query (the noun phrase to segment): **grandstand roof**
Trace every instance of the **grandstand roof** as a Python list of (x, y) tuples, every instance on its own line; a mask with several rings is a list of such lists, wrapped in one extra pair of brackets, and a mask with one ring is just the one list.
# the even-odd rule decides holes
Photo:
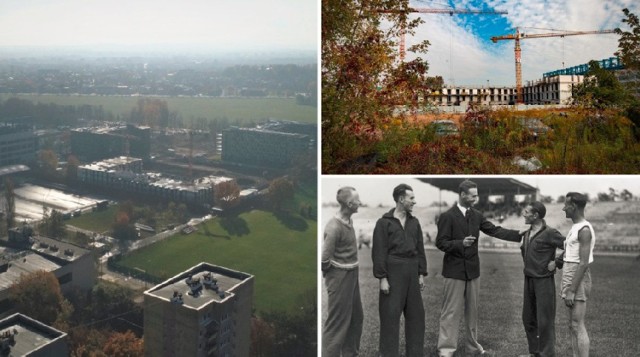
[[(512, 178), (504, 177), (485, 178), (469, 178), (474, 182), (478, 185), (478, 190), (480, 195), (503, 195), (514, 194), (518, 195), (523, 194), (533, 194), (537, 192), (537, 188)], [(462, 177), (449, 177), (445, 178), (418, 178), (422, 181), (443, 190), (450, 191), (458, 193), (458, 187), (461, 182), (468, 178)]]

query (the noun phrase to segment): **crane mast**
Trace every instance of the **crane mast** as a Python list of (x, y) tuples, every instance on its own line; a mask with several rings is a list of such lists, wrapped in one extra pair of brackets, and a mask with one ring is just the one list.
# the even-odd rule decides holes
[[(451, 17), (454, 14), (483, 14), (490, 15), (507, 14), (509, 13), (506, 11), (478, 10), (456, 9), (445, 9), (423, 8), (407, 8), (406, 10), (398, 9), (379, 9), (375, 12), (381, 13), (394, 14), (411, 13), (434, 14), (449, 14)], [(404, 60), (405, 56), (406, 41), (405, 40), (406, 31), (404, 26), (400, 29), (399, 50), (399, 57), (401, 62)]]
[(615, 33), (615, 30), (584, 31), (577, 31), (555, 32), (539, 34), (529, 34), (529, 35), (520, 32), (519, 28), (516, 28), (515, 34), (509, 34), (501, 36), (497, 36), (491, 37), (491, 40), (494, 44), (501, 40), (514, 40), (515, 44), (514, 52), (515, 56), (516, 87), (516, 103), (523, 103), (522, 77), (521, 66), (521, 51), (520, 40), (523, 39), (539, 38), (571, 36), (593, 34), (606, 34)]

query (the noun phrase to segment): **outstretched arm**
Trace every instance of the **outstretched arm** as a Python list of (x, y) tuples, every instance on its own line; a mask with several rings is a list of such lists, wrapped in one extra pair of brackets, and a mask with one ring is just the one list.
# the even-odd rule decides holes
[(495, 238), (507, 241), (516, 242), (521, 242), (522, 236), (518, 230), (512, 230), (503, 228), (495, 225), (489, 221), (483, 216), (480, 226), (480, 230), (484, 233)]

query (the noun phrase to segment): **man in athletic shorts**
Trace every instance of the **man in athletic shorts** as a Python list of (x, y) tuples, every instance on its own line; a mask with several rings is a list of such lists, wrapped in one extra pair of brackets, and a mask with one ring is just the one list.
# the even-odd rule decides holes
[(567, 217), (574, 222), (565, 240), (564, 264), (561, 291), (561, 295), (569, 312), (569, 323), (573, 354), (574, 357), (587, 357), (589, 353), (589, 337), (584, 323), (587, 303), (592, 284), (589, 266), (593, 261), (593, 249), (595, 245), (595, 234), (592, 226), (585, 218), (584, 210), (587, 202), (587, 196), (574, 192), (568, 192), (563, 209)]

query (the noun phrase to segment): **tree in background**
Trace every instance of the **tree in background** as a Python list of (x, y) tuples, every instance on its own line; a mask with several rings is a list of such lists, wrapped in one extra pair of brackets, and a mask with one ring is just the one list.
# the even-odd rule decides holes
[(7, 178), (4, 182), (4, 219), (5, 227), (7, 231), (15, 225), (15, 196), (14, 187), (13, 183), (11, 179)]
[(69, 302), (63, 297), (58, 280), (53, 273), (42, 271), (35, 272), (21, 275), (9, 288), (9, 296), (18, 311), (46, 324), (55, 326), (64, 330), (68, 329), (67, 323), (73, 309)]
[(278, 211), (282, 210), (285, 205), (293, 200), (294, 196), (294, 185), (288, 178), (282, 177), (273, 180), (270, 184), (268, 190), (268, 198), (270, 203), (275, 210)]
[(58, 159), (56, 154), (51, 150), (41, 150), (39, 156), (40, 161), (42, 165), (43, 172), (47, 175), (55, 175), (58, 165)]
[(213, 186), (214, 197), (214, 201), (216, 205), (223, 209), (227, 209), (232, 207), (236, 205), (239, 201), (240, 193), (240, 188), (235, 180), (225, 181)]
[[(419, 17), (409, 20), (409, 0), (356, 0), (352, 1), (322, 0), (322, 45), (322, 109), (323, 161), (334, 162), (369, 148), (371, 137), (380, 132), (380, 128), (391, 119), (394, 107), (400, 105), (418, 106), (420, 97), (429, 91), (426, 74), (428, 63), (420, 57), (410, 61), (400, 62), (398, 56), (398, 39), (403, 30), (410, 36), (422, 21)], [(427, 40), (410, 47), (407, 51), (425, 55), (429, 44)], [(389, 13), (379, 11), (388, 9)]]
[(43, 217), (39, 225), (39, 233), (44, 236), (53, 238), (57, 238), (64, 237), (66, 233), (65, 225), (63, 215), (60, 211), (54, 209), (50, 213), (43, 205)]
[(130, 331), (123, 333), (115, 332), (110, 335), (104, 346), (103, 351), (107, 356), (116, 357), (131, 357), (144, 356), (144, 347), (143, 340)]
[(626, 8), (622, 10), (626, 18), (621, 21), (631, 28), (629, 31), (624, 31), (619, 28), (615, 30), (616, 34), (620, 35), (619, 44), (619, 49), (615, 54), (619, 56), (627, 69), (640, 70), (640, 22), (638, 16), (632, 13)]
[(166, 100), (145, 98), (138, 99), (136, 107), (133, 108), (131, 112), (131, 122), (150, 126), (156, 128), (166, 128), (169, 123), (169, 112)]
[(71, 183), (76, 181), (77, 177), (78, 167), (80, 166), (80, 162), (77, 158), (77, 157), (73, 155), (69, 155), (68, 160), (67, 158), (66, 172), (66, 176), (67, 182)]
[(626, 108), (634, 100), (630, 93), (619, 81), (613, 72), (602, 68), (597, 61), (593, 60), (589, 62), (589, 71), (585, 77), (584, 82), (573, 87), (573, 91), (572, 95), (575, 103), (590, 108), (602, 109), (611, 108)]

